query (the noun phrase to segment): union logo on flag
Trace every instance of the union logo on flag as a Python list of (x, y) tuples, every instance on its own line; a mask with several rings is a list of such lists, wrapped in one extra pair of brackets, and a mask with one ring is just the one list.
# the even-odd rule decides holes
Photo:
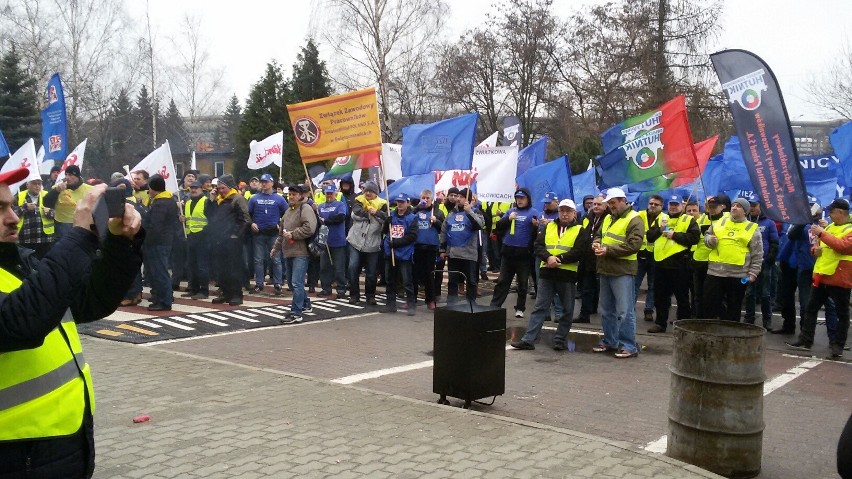
[(729, 102), (739, 104), (743, 109), (751, 111), (756, 109), (760, 106), (762, 97), (762, 92), (767, 91), (768, 87), (764, 80), (765, 71), (762, 69), (749, 73), (724, 84), (722, 86), (728, 97)]
[(621, 147), (624, 151), (627, 158), (631, 160), (640, 169), (644, 170), (653, 167), (657, 162), (661, 154), (664, 147), (662, 139), (663, 128), (657, 128), (647, 134), (627, 143)]

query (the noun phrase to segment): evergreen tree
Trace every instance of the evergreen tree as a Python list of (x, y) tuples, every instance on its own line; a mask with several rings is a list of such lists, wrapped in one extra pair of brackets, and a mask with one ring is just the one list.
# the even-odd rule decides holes
[(309, 38), (307, 43), (297, 56), (297, 62), (293, 65), (292, 86), (293, 101), (300, 102), (326, 97), (332, 95), (331, 81), (329, 77), (325, 62), (319, 59), (319, 51), (313, 39)]
[(27, 76), (21, 67), (20, 58), (15, 49), (11, 48), (0, 60), (0, 128), (12, 153), (32, 137), (39, 144), (41, 136), (40, 115), (36, 90), (36, 79)]
[(241, 107), (236, 95), (232, 95), (229, 103), (225, 110), (221, 123), (217, 128), (215, 144), (217, 145), (217, 148), (229, 151), (235, 151), (236, 147), (236, 134), (242, 120)]
[(132, 167), (142, 158), (132, 150), (133, 146), (134, 136), (138, 130), (136, 126), (139, 122), (127, 89), (122, 88), (114, 100), (110, 114), (111, 128), (110, 148), (108, 150), (112, 160), (109, 164), (120, 169), (122, 165), (127, 164)]
[(262, 79), (254, 85), (249, 95), (243, 115), (235, 136), (236, 140), (234, 152), (237, 159), (233, 173), (235, 177), (242, 180), (267, 172), (277, 178), (278, 168), (274, 166), (261, 171), (249, 170), (244, 159), (248, 158), (250, 141), (261, 140), (279, 131), (284, 130), (283, 161), (283, 176), (286, 182), (303, 182), (305, 176), (296, 147), (285, 106), (292, 103), (292, 93), (279, 65), (273, 62), (268, 64)]
[(169, 103), (168, 109), (164, 118), (157, 123), (160, 131), (158, 134), (158, 142), (162, 143), (168, 140), (172, 154), (175, 155), (189, 153), (187, 137), (183, 119), (173, 99)]
[(143, 157), (155, 149), (157, 145), (154, 144), (152, 132), (154, 109), (152, 100), (149, 96), (147, 87), (143, 84), (137, 97), (136, 106), (136, 117), (137, 123), (134, 130), (133, 153)]

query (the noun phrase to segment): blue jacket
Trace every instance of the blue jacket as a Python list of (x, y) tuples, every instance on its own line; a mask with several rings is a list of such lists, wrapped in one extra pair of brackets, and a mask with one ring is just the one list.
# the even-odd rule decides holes
[[(514, 207), (506, 212), (497, 224), (497, 229), (505, 231), (506, 233), (503, 239), (503, 245), (512, 247), (529, 249), (530, 253), (532, 252), (532, 244), (538, 232), (537, 227), (532, 224), (533, 218), (539, 218), (540, 214), (537, 209), (530, 207), (522, 209)], [(511, 226), (513, 220), (509, 219), (513, 212), (517, 213), (514, 223), (514, 235)]]
[(418, 222), (417, 223), (418, 216), (413, 214), (413, 210), (409, 208), (404, 215), (400, 215), (398, 211), (394, 210), (386, 221), (383, 230), (384, 239), (383, 244), (384, 253), (387, 261), (391, 260), (390, 251), (392, 245), (394, 252), (394, 256), (397, 261), (411, 261), (414, 253), (414, 245), (417, 238)]
[(323, 224), (328, 227), (328, 234), (327, 243), (330, 248), (337, 248), (346, 246), (346, 237), (345, 224), (348, 213), (348, 209), (346, 203), (339, 201), (329, 202), (318, 204), (318, 212)]
[(778, 252), (779, 237), (777, 229), (774, 221), (761, 214), (758, 218), (748, 215), (747, 220), (757, 223), (761, 234), (763, 243), (764, 263), (774, 263)]
[[(416, 244), (435, 247), (436, 250), (440, 245), (440, 241), (439, 236), (445, 216), (438, 206), (438, 204), (433, 204), (432, 208), (418, 208), (414, 215), (417, 217), (418, 230)], [(433, 224), (430, 217), (434, 215), (437, 221)]]
[(248, 200), (248, 211), (253, 223), (257, 225), (260, 232), (278, 232), (277, 227), (282, 216), (289, 207), (288, 202), (280, 195), (276, 193), (266, 194), (261, 192), (254, 195)]

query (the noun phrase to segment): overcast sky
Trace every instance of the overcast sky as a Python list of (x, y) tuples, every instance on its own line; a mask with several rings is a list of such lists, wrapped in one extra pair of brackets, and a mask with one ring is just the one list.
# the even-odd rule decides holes
[[(791, 119), (823, 120), (833, 118), (830, 113), (822, 112), (808, 103), (804, 87), (815, 78), (825, 74), (843, 44), (851, 40), (852, 0), (726, 0), (718, 49), (737, 48), (749, 50), (764, 59), (773, 70), (781, 87)], [(218, 2), (207, 0), (148, 0), (158, 40), (174, 35), (185, 12), (202, 17), (203, 35), (213, 62), (225, 68), (225, 80), (229, 92), (236, 93), (242, 105), (252, 85), (260, 79), (267, 63), (274, 59), (284, 66), (288, 73), (305, 38), (311, 33), (321, 32), (324, 14), (316, 1), (244, 0), (237, 2)], [(491, 12), (493, 0), (453, 0), (448, 2), (451, 10), (448, 38), (456, 38), (463, 30), (483, 24), (485, 13)], [(554, 13), (566, 18), (581, 4), (602, 3), (602, 0), (554, 0)], [(130, 14), (141, 20), (145, 3), (133, 1)], [(324, 60), (329, 60), (327, 51), (323, 50)]]

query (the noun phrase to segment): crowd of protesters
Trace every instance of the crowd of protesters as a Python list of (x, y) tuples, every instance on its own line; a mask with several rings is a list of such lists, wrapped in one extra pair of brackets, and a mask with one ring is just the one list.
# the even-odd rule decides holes
[[(142, 215), (145, 232), (143, 267), (120, 305), (129, 307), (141, 303), (143, 284), (150, 285), (151, 311), (171, 311), (175, 291), (195, 301), (211, 297), (210, 284), (217, 285), (212, 302), (242, 305), (244, 292), (294, 296), (286, 323), (299, 323), (311, 309), (310, 294), (376, 306), (377, 288), (384, 285), (389, 313), (399, 308), (415, 315), (421, 289), (426, 309), (435, 309), (447, 271), (447, 303), (477, 301), (479, 281), (490, 271), (498, 273), (490, 306), (501, 307), (514, 291), (514, 318), (524, 318), (528, 295), (534, 300), (526, 334), (511, 345), (519, 349), (534, 349), (544, 321), (558, 322), (552, 348), (562, 350), (573, 323), (586, 323), (599, 312), (604, 335), (594, 352), (610, 352), (619, 358), (637, 357), (635, 305), (641, 302), (649, 333), (664, 333), (674, 319), (701, 318), (755, 323), (759, 309), (762, 326), (774, 334), (794, 335), (799, 317), (799, 337), (786, 343), (792, 348), (811, 349), (818, 311), (824, 306), (831, 358), (843, 357), (849, 322), (849, 298), (852, 281), (852, 231), (847, 200), (837, 198), (825, 210), (812, 199), (813, 224), (792, 226), (776, 223), (762, 213), (760, 199), (751, 194), (732, 200), (724, 194), (708, 197), (702, 206), (688, 198), (651, 196), (646, 209), (637, 212), (619, 188), (584, 198), (581, 205), (551, 193), (537, 199), (525, 187), (515, 191), (513, 203), (481, 203), (470, 190), (453, 188), (439, 196), (426, 189), (415, 199), (401, 194), (385, 200), (375, 180), (355, 184), (351, 178), (324, 182), (314, 189), (304, 184), (283, 186), (267, 173), (243, 183), (228, 174), (216, 178), (191, 170), (185, 173), (178, 193), (168, 192), (163, 178), (143, 171), (113, 175), (108, 184), (124, 189), (127, 199)], [(67, 168), (64, 180), (31, 181), (18, 193), (15, 211), (21, 217), (19, 242), (41, 258), (70, 227), (75, 206), (97, 180), (84, 181), (77, 167)], [(772, 311), (781, 311), (782, 325), (772, 325)], [(639, 301), (642, 284), (648, 287), (643, 301)], [(671, 319), (672, 296), (677, 307)], [(581, 303), (575, 318), (575, 299)]]

